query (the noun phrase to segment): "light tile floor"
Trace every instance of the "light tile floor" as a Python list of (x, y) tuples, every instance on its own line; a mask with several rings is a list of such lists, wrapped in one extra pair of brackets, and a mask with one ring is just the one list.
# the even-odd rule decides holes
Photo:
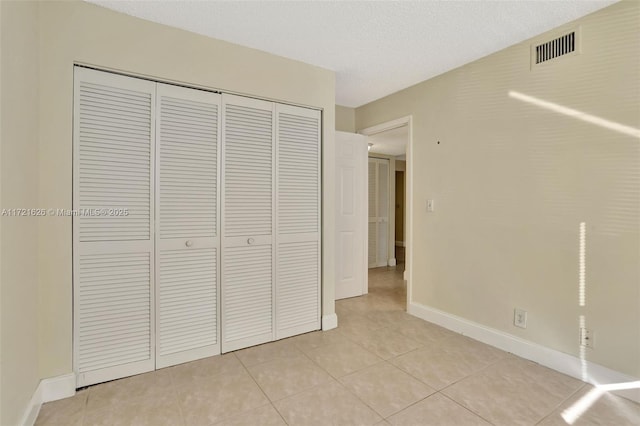
[[(335, 302), (340, 324), (337, 330), (316, 332), (103, 384), (79, 391), (74, 397), (45, 404), (37, 420), (36, 425), (319, 425), (542, 425), (547, 426), (564, 425), (563, 412), (593, 388), (572, 378), (405, 314), (406, 291), (399, 265), (395, 268), (378, 268), (370, 272), (369, 295)], [(575, 421), (574, 425), (640, 425), (640, 405), (606, 393)]]

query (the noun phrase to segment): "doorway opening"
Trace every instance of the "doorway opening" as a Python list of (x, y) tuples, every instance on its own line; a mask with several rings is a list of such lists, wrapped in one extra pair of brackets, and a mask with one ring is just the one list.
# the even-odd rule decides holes
[[(411, 296), (411, 152), (411, 117), (406, 117), (361, 130), (360, 133), (369, 137), (369, 218), (368, 247), (375, 250), (377, 256), (374, 260), (370, 251), (369, 255), (369, 292), (389, 297), (389, 300), (396, 300), (401, 296), (405, 310), (410, 302)], [(381, 163), (388, 164), (388, 167), (379, 167)], [(386, 259), (381, 259), (381, 252), (385, 254)], [(382, 179), (380, 173), (386, 174)]]

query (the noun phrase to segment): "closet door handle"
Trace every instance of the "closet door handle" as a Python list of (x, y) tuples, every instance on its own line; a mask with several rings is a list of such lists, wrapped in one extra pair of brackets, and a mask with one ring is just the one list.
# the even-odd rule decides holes
[(185, 246), (187, 247), (191, 247), (193, 244), (194, 243), (190, 240), (188, 240), (185, 242)]
[(252, 244), (255, 242), (254, 238), (248, 238), (247, 240), (247, 244), (251, 245)]

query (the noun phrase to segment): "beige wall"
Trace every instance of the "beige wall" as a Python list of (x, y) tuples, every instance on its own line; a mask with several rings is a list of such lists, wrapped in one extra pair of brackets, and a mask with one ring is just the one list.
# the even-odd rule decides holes
[[(40, 205), (58, 208), (72, 208), (72, 113), (73, 63), (77, 62), (160, 79), (213, 88), (291, 103), (323, 108), (323, 158), (334, 158), (334, 138), (335, 78), (333, 72), (283, 58), (120, 14), (84, 2), (42, 2), (40, 6), (40, 180)], [(40, 373), (43, 378), (72, 372), (72, 255), (71, 220), (67, 218), (43, 218), (40, 223), (39, 233), (40, 273)], [(333, 250), (333, 195), (334, 187), (332, 183), (324, 186), (323, 277), (332, 277), (323, 281), (323, 315), (334, 313)], [(324, 162), (323, 169), (324, 176), (334, 176), (333, 162)]]
[(356, 131), (355, 124), (355, 109), (338, 105), (335, 105), (335, 130), (354, 133)]
[[(579, 316), (584, 315), (587, 326), (595, 332), (595, 348), (586, 351), (586, 359), (640, 378), (640, 167), (640, 140), (633, 136), (510, 97), (511, 90), (637, 129), (640, 125), (640, 24), (640, 3), (633, 1), (618, 3), (531, 41), (540, 42), (580, 25), (582, 32), (582, 53), (530, 69), (530, 42), (522, 43), (362, 107), (356, 110), (356, 128), (361, 129), (408, 115), (413, 115), (413, 142), (409, 167), (413, 174), (413, 259), (412, 300), (578, 357), (578, 340)], [(579, 307), (579, 226), (586, 222), (586, 306)], [(512, 326), (514, 306), (528, 310), (528, 328), (524, 330)], [(424, 200), (434, 198), (437, 211), (427, 214)]]
[[(38, 207), (37, 192), (37, 148), (38, 138), (37, 75), (38, 65), (37, 48), (38, 38), (37, 15), (38, 11), (37, 4), (2, 1), (0, 5), (0, 74), (1, 110), (0, 119), (0, 205), (2, 209)], [(37, 266), (37, 219), (33, 217), (13, 217), (3, 216), (0, 220), (0, 383), (0, 425), (14, 425), (20, 423), (38, 383), (37, 296), (38, 275)]]

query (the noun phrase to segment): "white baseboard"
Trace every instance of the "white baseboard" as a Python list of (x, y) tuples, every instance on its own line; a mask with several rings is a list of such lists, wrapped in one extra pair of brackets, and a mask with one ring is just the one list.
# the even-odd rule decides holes
[(390, 258), (388, 262), (388, 266), (396, 266), (397, 263), (396, 258)]
[(25, 426), (33, 426), (36, 420), (43, 403), (61, 399), (75, 395), (75, 386), (76, 382), (74, 372), (68, 374), (41, 380), (33, 395), (22, 420), (21, 424)]
[(338, 324), (338, 318), (335, 312), (332, 314), (322, 316), (322, 330), (325, 331), (337, 328)]
[[(639, 379), (610, 369), (600, 365), (520, 338), (509, 334), (439, 310), (412, 301), (407, 312), (417, 317), (485, 343), (578, 379), (594, 385), (638, 382)], [(614, 391), (615, 394), (640, 403), (640, 388)]]

